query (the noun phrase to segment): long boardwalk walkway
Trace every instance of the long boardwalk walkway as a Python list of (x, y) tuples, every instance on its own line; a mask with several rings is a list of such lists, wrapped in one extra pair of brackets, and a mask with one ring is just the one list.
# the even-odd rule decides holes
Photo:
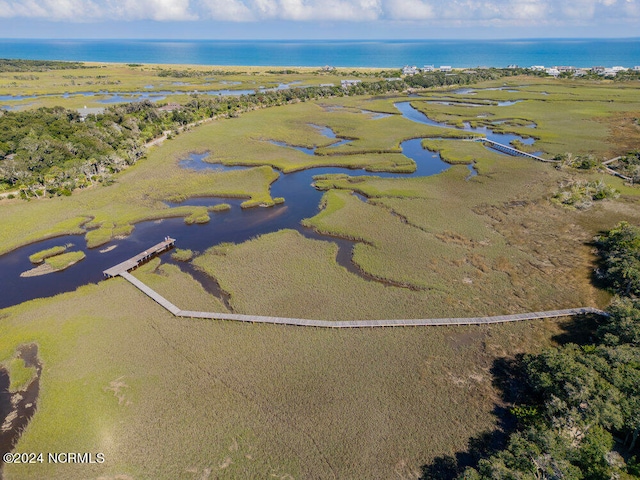
[(126, 268), (119, 265), (110, 269), (115, 274), (109, 276), (121, 276), (160, 305), (177, 317), (225, 320), (252, 323), (262, 323), (323, 328), (354, 328), (428, 326), (459, 325), (479, 325), (503, 323), (536, 319), (593, 314), (608, 316), (606, 312), (590, 307), (575, 308), (560, 310), (533, 312), (519, 314), (482, 317), (422, 319), (393, 319), (337, 321), (246, 315), (226, 313), (189, 311), (182, 310), (129, 273)]
[(502, 144), (484, 137), (479, 137), (472, 140), (478, 142), (488, 143), (491, 147), (508, 154), (512, 155), (516, 155), (528, 157), (540, 161), (550, 163), (556, 163), (556, 161), (554, 160), (545, 159), (541, 157), (522, 151), (507, 145)]

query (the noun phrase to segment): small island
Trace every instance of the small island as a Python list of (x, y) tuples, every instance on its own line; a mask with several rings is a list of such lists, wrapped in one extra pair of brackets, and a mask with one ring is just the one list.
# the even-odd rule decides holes
[[(37, 267), (27, 271), (23, 272), (20, 276), (24, 278), (44, 275), (57, 272), (63, 271), (82, 260), (86, 257), (85, 253), (81, 251), (76, 251), (74, 252), (70, 252), (51, 255), (46, 258), (43, 263)], [(30, 260), (35, 256), (31, 255)]]

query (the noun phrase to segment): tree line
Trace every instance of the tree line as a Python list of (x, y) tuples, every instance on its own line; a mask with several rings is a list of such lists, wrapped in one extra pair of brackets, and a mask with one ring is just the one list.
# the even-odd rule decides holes
[(76, 69), (85, 68), (95, 68), (86, 66), (81, 62), (71, 62), (61, 61), (39, 60), (8, 59), (0, 59), (0, 72), (43, 72), (51, 70)]

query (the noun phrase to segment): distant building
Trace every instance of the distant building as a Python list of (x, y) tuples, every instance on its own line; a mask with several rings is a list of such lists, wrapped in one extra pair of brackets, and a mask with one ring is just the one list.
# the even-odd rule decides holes
[(560, 71), (556, 68), (548, 68), (547, 70), (546, 68), (546, 73), (549, 75), (556, 77), (560, 75)]
[(440, 66), (440, 72), (450, 72), (452, 71), (452, 67), (450, 66)]
[(577, 70), (573, 73), (574, 77), (579, 77), (584, 76), (588, 74), (587, 70), (583, 69), (575, 69)]
[(334, 71), (335, 69), (335, 67), (327, 65), (326, 65), (320, 70), (327, 72)]
[(571, 73), (575, 72), (576, 68), (572, 66), (556, 66), (555, 68), (561, 73)]
[(361, 83), (361, 80), (353, 79), (349, 79), (345, 80), (341, 80), (341, 85), (344, 89), (345, 88)]
[(606, 69), (606, 67), (602, 66), (594, 66), (590, 68), (592, 72), (598, 74), (603, 74)]
[(414, 65), (415, 66), (409, 66), (407, 65), (403, 67), (402, 72), (405, 75), (414, 75), (418, 73), (419, 72), (418, 68)]
[(99, 115), (104, 113), (105, 109), (105, 108), (101, 107), (91, 108), (87, 108), (87, 106), (83, 106), (85, 107), (77, 110), (80, 115), (82, 122), (86, 119), (88, 115)]
[(422, 71), (426, 73), (435, 71), (436, 70), (434, 65), (424, 65), (422, 69)]
[(616, 73), (622, 71), (627, 71), (628, 69), (624, 67), (620, 66), (615, 66), (610, 69)]
[(634, 72), (640, 72), (640, 66), (634, 66), (633, 69)]
[(535, 65), (530, 67), (530, 70), (537, 71), (545, 71), (545, 66), (541, 65)]
[(507, 69), (517, 69), (520, 67), (516, 64), (511, 64), (507, 66)]

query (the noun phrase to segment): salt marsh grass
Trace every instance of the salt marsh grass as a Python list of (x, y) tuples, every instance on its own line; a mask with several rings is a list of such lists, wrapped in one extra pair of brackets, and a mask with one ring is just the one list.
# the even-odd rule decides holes
[(86, 257), (85, 253), (81, 251), (77, 251), (75, 252), (68, 252), (47, 258), (44, 262), (48, 265), (55, 271), (63, 270), (82, 260)]
[[(538, 321), (486, 327), (409, 328), (339, 331), (176, 318), (125, 281), (119, 277), (48, 299), (38, 299), (0, 311), (0, 359), (12, 359), (19, 345), (37, 342), (43, 365), (38, 410), (22, 436), (16, 451), (104, 451), (107, 461), (102, 465), (5, 465), (7, 478), (176, 478), (214, 476), (220, 478), (415, 478), (434, 457), (467, 449), (468, 439), (499, 424), (492, 414), (499, 399), (490, 374), (495, 359), (542, 349), (561, 328), (562, 321)], [(467, 167), (455, 165), (442, 174), (426, 178), (353, 178), (342, 175), (315, 179), (325, 193), (322, 212), (304, 222), (319, 231), (356, 241), (351, 255), (359, 270), (353, 273), (336, 262), (338, 248), (334, 242), (310, 239), (293, 230), (280, 231), (239, 244), (220, 244), (192, 261), (219, 282), (234, 312), (326, 319), (405, 318), (486, 315), (607, 303), (591, 284), (594, 261), (589, 243), (595, 234), (624, 219), (638, 224), (637, 190), (610, 182), (624, 194), (616, 201), (601, 202), (585, 213), (555, 206), (549, 199), (559, 183), (571, 174), (529, 159), (501, 156), (476, 144), (431, 139), (427, 143), (452, 163), (476, 162), (480, 174), (466, 182)], [(169, 198), (217, 195), (240, 198), (254, 205), (275, 203), (268, 188), (280, 173), (321, 164), (391, 168), (408, 165), (397, 150), (402, 139), (433, 134), (433, 128), (408, 123), (397, 116), (371, 121), (357, 109), (394, 113), (393, 98), (350, 97), (259, 111), (194, 129), (151, 151), (147, 158), (117, 176), (116, 184), (79, 191), (71, 196), (33, 201), (3, 200), (0, 253), (40, 238), (80, 231), (90, 221), (89, 241), (98, 243), (146, 219), (208, 215), (206, 207), (167, 207)], [(585, 149), (600, 153), (618, 148), (609, 143), (608, 118), (637, 110), (636, 99), (626, 87), (619, 92), (621, 103), (603, 101), (613, 91), (587, 87), (584, 102), (570, 84), (528, 79), (520, 94), (497, 91), (481, 93), (483, 100), (524, 99), (513, 106), (453, 107), (423, 104), (428, 113), (463, 121), (484, 112), (495, 117), (519, 119), (503, 129), (525, 129), (525, 120), (538, 124), (532, 131), (546, 151)], [(153, 260), (133, 273), (180, 308), (226, 312), (226, 305), (176, 266)], [(215, 162), (260, 166), (241, 171), (197, 172), (180, 169), (177, 162), (190, 152), (207, 150)], [(327, 126), (353, 142), (336, 150), (311, 124)], [(311, 156), (271, 144), (270, 140), (318, 148), (324, 155)], [(328, 111), (323, 104), (348, 106), (348, 111)], [(15, 378), (28, 376), (17, 363)], [(333, 156), (333, 151), (366, 153)]]
[(41, 263), (50, 257), (58, 255), (65, 252), (67, 248), (66, 246), (55, 246), (55, 247), (37, 252), (29, 256), (30, 263)]
[[(53, 298), (33, 301), (1, 311), (0, 358), (11, 358), (19, 344), (37, 342), (43, 366), (38, 410), (20, 439), (17, 451), (102, 451), (108, 461), (101, 465), (56, 464), (6, 465), (4, 472), (9, 479), (37, 478), (68, 479), (123, 476), (162, 478), (182, 478), (209, 471), (221, 478), (256, 478), (272, 473), (297, 478), (392, 478), (399, 469), (409, 475), (436, 456), (465, 449), (468, 437), (497, 425), (492, 413), (496, 396), (489, 373), (493, 358), (541, 348), (559, 328), (557, 322), (536, 322), (491, 327), (383, 329), (344, 332), (175, 318), (122, 279), (113, 279)], [(207, 309), (215, 308), (189, 277), (166, 265), (158, 269), (151, 263), (135, 273), (180, 306), (182, 301)], [(298, 234), (279, 234), (296, 243)], [(182, 293), (198, 296), (183, 299)]]
[(36, 370), (35, 367), (27, 367), (24, 360), (22, 358), (14, 357), (9, 360), (0, 364), (9, 374), (10, 383), (8, 389), (9, 392), (14, 393), (24, 389), (29, 384), (36, 374)]

